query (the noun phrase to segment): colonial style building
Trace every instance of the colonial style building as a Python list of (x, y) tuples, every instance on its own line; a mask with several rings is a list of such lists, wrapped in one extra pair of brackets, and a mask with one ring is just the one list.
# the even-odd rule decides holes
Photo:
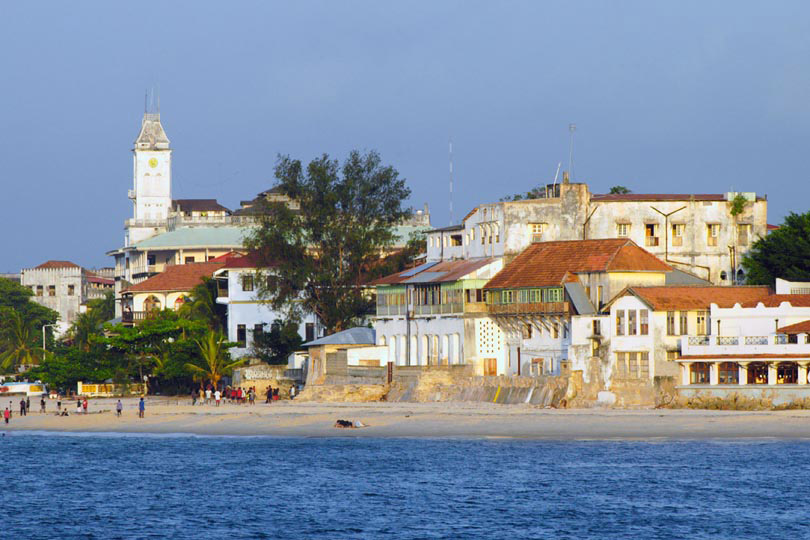
[(431, 231), (428, 235), (427, 261), (461, 258), (504, 257), (509, 261), (532, 243), (549, 241), (615, 238), (630, 239), (674, 268), (685, 271), (717, 285), (729, 285), (742, 282), (745, 276), (740, 262), (753, 241), (767, 233), (767, 200), (752, 193), (698, 194), (623, 194), (601, 195), (591, 193), (586, 183), (563, 183), (547, 187), (544, 198), (483, 204), (476, 207), (457, 225)]
[[(285, 314), (276, 311), (268, 304), (261, 301), (258, 295), (261, 276), (258, 259), (254, 252), (245, 256), (235, 256), (228, 259), (223, 266), (213, 273), (218, 285), (217, 303), (227, 305), (227, 333), (229, 341), (237, 343), (237, 347), (230, 349), (232, 357), (250, 356), (256, 335), (268, 330), (277, 321), (285, 322)], [(304, 341), (311, 342), (323, 334), (323, 327), (313, 314), (305, 314), (299, 325), (299, 334)]]
[(127, 325), (135, 324), (148, 318), (151, 313), (165, 309), (179, 310), (189, 299), (192, 289), (203, 282), (203, 278), (211, 278), (215, 272), (225, 264), (224, 260), (216, 261), (170, 265), (162, 272), (139, 283), (128, 287), (122, 291), (122, 322)]
[(73, 324), (80, 313), (84, 312), (87, 301), (103, 297), (108, 292), (113, 292), (114, 280), (101, 276), (70, 261), (57, 261), (51, 260), (32, 268), (21, 270), (21, 284), (30, 288), (33, 293), (32, 300), (59, 313), (56, 331), (59, 334), (63, 333)]

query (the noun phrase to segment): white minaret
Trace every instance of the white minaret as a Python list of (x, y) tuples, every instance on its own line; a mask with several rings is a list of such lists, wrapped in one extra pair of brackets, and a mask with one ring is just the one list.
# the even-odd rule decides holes
[(125, 245), (131, 245), (166, 229), (166, 223), (172, 202), (171, 183), (171, 151), (169, 141), (161, 124), (159, 113), (144, 113), (141, 130), (135, 142), (133, 152), (134, 188), (129, 194), (129, 198), (133, 200), (133, 219), (127, 222)]

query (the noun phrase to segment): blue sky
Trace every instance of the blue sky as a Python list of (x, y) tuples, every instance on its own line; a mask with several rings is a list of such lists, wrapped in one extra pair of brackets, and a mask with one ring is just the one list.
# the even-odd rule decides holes
[(456, 219), (474, 206), (552, 180), (558, 162), (568, 163), (568, 123), (577, 123), (574, 176), (600, 193), (619, 183), (637, 192), (696, 192), (755, 191), (769, 196), (769, 222), (778, 224), (789, 211), (805, 212), (810, 194), (807, 153), (810, 131), (810, 4), (798, 2), (378, 2), (296, 2), (3, 2), (0, 6), (0, 93), (3, 109), (0, 149), (2, 192), (0, 271), (14, 271), (52, 259), (68, 259), (86, 266), (111, 265), (104, 253), (123, 242), (123, 220), (130, 216), (131, 148), (140, 124), (145, 88), (159, 87), (163, 123), (173, 147), (174, 196), (180, 198), (216, 198), (231, 208), (271, 185), (277, 153), (308, 160), (325, 152), (342, 159), (352, 148), (375, 149), (409, 181), (414, 206), (429, 202), (435, 226), (448, 224), (448, 138), (454, 139)]

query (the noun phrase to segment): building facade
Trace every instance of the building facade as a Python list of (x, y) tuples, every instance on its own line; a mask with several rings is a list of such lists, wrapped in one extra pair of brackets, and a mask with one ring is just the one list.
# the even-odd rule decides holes
[(731, 285), (745, 280), (741, 260), (755, 239), (767, 234), (767, 200), (752, 193), (698, 194), (627, 194), (603, 195), (591, 193), (585, 183), (563, 183), (550, 186), (545, 190), (546, 198), (484, 204), (477, 206), (458, 225), (428, 232), (427, 257), (429, 261), (459, 258), (502, 257), (510, 260), (532, 243), (548, 241), (619, 238), (631, 240), (674, 268), (685, 271), (717, 285)]

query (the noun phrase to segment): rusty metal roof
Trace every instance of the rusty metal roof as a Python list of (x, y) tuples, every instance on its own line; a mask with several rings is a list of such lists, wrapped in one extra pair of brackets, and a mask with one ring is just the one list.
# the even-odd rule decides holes
[(437, 263), (427, 265), (421, 272), (413, 273), (413, 269), (404, 271), (381, 278), (370, 285), (390, 285), (420, 283), (438, 283), (456, 281), (477, 270), (497, 260), (496, 258), (473, 258), (464, 260), (441, 261)]
[(491, 289), (553, 286), (562, 284), (567, 279), (575, 279), (573, 274), (597, 272), (669, 272), (672, 268), (628, 239), (593, 239), (587, 240), (542, 242), (533, 244), (527, 248), (502, 270), (490, 280), (486, 287)]

